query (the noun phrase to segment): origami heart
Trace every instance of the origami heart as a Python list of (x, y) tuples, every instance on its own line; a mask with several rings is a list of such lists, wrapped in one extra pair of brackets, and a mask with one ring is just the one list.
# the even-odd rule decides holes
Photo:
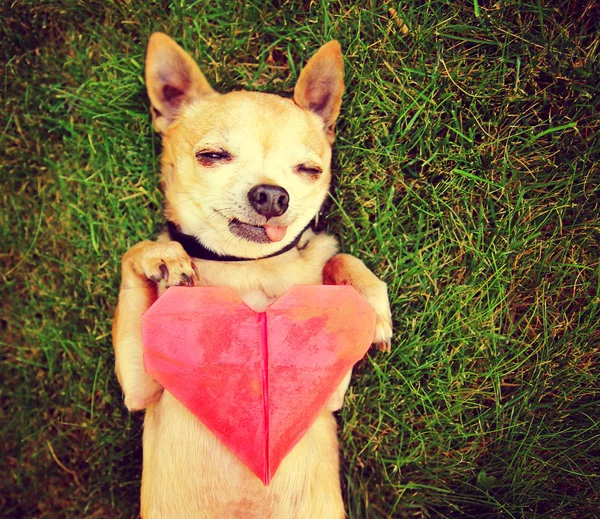
[(219, 287), (170, 287), (142, 317), (145, 369), (201, 421), (243, 462), (267, 485), (284, 458), (314, 422), (351, 367), (362, 358), (372, 343), (375, 325), (375, 311), (351, 286), (295, 286), (261, 313), (254, 312), (230, 289)]

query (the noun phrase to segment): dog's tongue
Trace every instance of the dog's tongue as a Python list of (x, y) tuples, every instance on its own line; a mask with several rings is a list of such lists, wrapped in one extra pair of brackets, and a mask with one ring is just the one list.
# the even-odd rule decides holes
[(281, 227), (270, 225), (265, 225), (264, 228), (268, 238), (272, 242), (276, 242), (280, 241), (284, 238), (286, 233), (287, 227)]

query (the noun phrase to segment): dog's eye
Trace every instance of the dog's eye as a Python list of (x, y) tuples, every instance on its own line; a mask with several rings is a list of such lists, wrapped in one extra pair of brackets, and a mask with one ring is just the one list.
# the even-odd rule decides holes
[(226, 162), (232, 159), (231, 155), (227, 152), (223, 150), (200, 150), (196, 152), (196, 158), (201, 165), (206, 166), (210, 166), (217, 163)]
[(322, 173), (322, 169), (318, 167), (310, 164), (301, 164), (296, 167), (296, 171), (300, 173), (312, 176), (317, 176)]

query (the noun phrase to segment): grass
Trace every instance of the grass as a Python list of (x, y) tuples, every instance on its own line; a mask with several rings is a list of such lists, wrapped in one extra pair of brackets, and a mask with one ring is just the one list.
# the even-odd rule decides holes
[(190, 50), (218, 90), (241, 88), (290, 94), (302, 63), (327, 39), (339, 38), (345, 50), (347, 87), (335, 153), (336, 186), (329, 226), (346, 251), (358, 256), (389, 284), (396, 330), (392, 353), (373, 352), (358, 366), (340, 420), (345, 497), (350, 518), (455, 517), (492, 518), (588, 518), (600, 516), (599, 252), (600, 248), (600, 10), (593, 1), (517, 2), (278, 2), (267, 8), (260, 2), (130, 2), (61, 0), (5, 2), (2, 7), (2, 123), (0, 160), (3, 206), (0, 218), (2, 379), (4, 476), (0, 484), (0, 506), (6, 518), (135, 518), (141, 465), (141, 416), (127, 414), (113, 370), (110, 327), (117, 296), (120, 255), (137, 241), (152, 237), (162, 220), (157, 178), (159, 142), (151, 130), (143, 79), (144, 47), (152, 30), (165, 30)]

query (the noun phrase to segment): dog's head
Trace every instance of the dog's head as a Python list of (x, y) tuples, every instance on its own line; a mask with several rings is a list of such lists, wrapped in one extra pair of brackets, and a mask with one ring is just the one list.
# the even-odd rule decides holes
[(251, 257), (261, 257), (280, 250), (297, 236), (317, 214), (327, 196), (331, 179), (330, 165), (335, 123), (339, 113), (344, 86), (341, 47), (335, 40), (325, 44), (309, 61), (301, 73), (295, 88), (293, 100), (270, 94), (242, 91), (219, 94), (214, 91), (192, 58), (168, 36), (155, 32), (149, 42), (146, 65), (146, 80), (155, 128), (163, 137), (162, 177), (167, 218), (218, 254)]

